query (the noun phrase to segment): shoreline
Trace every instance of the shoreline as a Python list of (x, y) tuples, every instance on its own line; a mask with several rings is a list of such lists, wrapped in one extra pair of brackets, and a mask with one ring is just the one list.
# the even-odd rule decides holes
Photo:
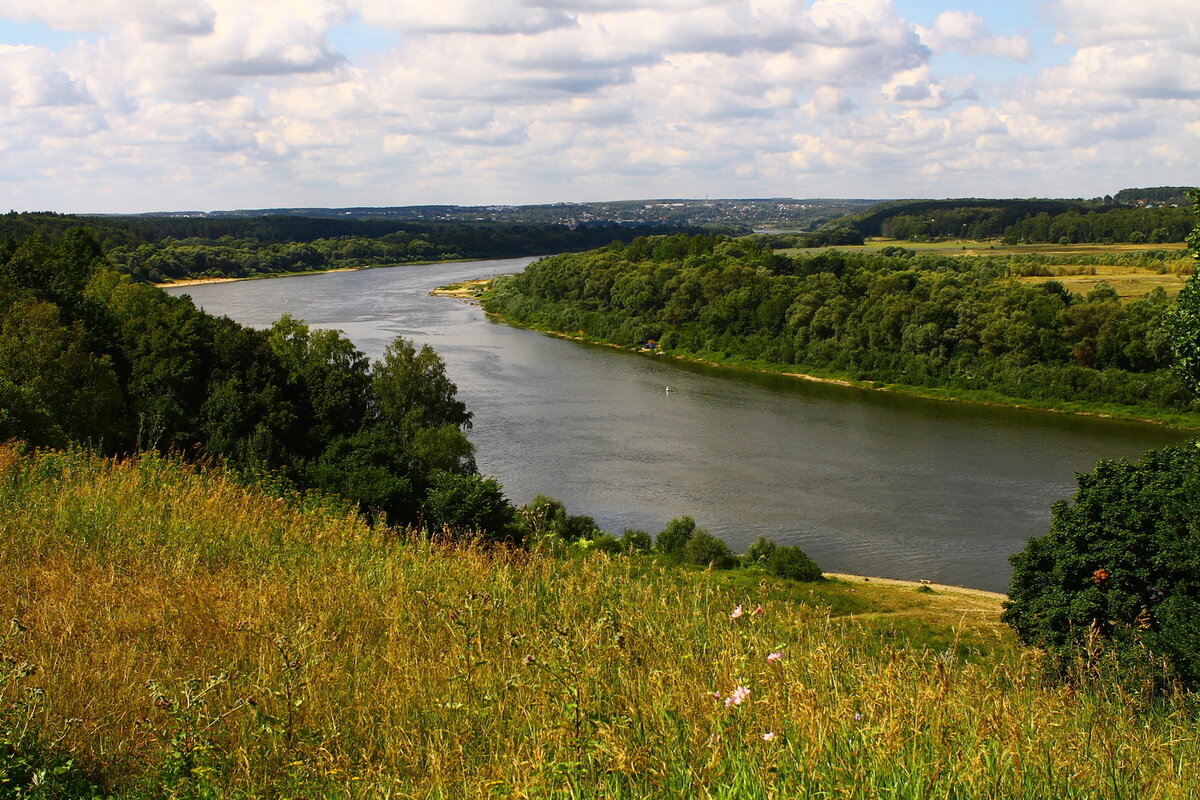
[(830, 573), (824, 573), (824, 578), (849, 583), (868, 583), (878, 586), (908, 588), (919, 590), (924, 587), (936, 592), (951, 594), (962, 594), (978, 598), (1003, 602), (1008, 600), (1007, 594), (957, 585), (953, 585), (921, 581), (915, 581), (841, 573)]
[(152, 284), (158, 288), (174, 288), (208, 284), (248, 281), (302, 276), (398, 267), (427, 266), (431, 265), (459, 263), (480, 260), (503, 260), (501, 259), (451, 259), (442, 261), (422, 261), (387, 264), (373, 264), (339, 267), (327, 269), (265, 274), (240, 277), (216, 277), (188, 278)]
[[(1033, 404), (1016, 398), (1011, 402), (963, 397), (946, 396), (933, 387), (919, 387), (902, 384), (874, 385), (880, 382), (825, 377), (804, 373), (783, 371), (760, 366), (716, 362), (693, 356), (658, 351), (662, 354), (681, 361), (723, 369), (740, 370), (762, 374), (783, 376), (807, 381), (872, 391), (888, 392), (904, 396), (937, 401), (961, 403), (1087, 417), (1098, 419), (1154, 425), (1185, 432), (1200, 431), (1200, 421), (1189, 424), (1176, 424), (1165, 420), (1142, 416), (1117, 414), (1101, 411), (1078, 410)], [(600, 341), (584, 336), (541, 328), (513, 321), (485, 308), (487, 316), (497, 321), (556, 337), (587, 344), (609, 347), (627, 352), (647, 354), (652, 351), (634, 350), (614, 343)], [(1178, 412), (1184, 416), (1190, 412)]]

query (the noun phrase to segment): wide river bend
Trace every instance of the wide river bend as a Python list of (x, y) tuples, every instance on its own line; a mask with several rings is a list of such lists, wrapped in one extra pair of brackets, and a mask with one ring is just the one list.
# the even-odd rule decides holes
[(759, 535), (803, 547), (825, 570), (938, 582), (1005, 592), (1010, 574), (1008, 556), (1048, 527), (1050, 504), (1074, 492), (1074, 471), (1089, 471), (1099, 458), (1128, 457), (1188, 437), (1161, 427), (1068, 415), (910, 398), (887, 393), (696, 365), (571, 341), (490, 321), (478, 307), (428, 294), (446, 283), (518, 271), (532, 258), (353, 271), (174, 288), (208, 311), (263, 328), (286, 312), (316, 327), (339, 329), (373, 358), (398, 334), (436, 348), (475, 419), (471, 434), (481, 472), (498, 477), (512, 501), (523, 504), (539, 491), (564, 501), (570, 513), (590, 515), (610, 533), (638, 527), (656, 533), (671, 518), (685, 514), (741, 552)]

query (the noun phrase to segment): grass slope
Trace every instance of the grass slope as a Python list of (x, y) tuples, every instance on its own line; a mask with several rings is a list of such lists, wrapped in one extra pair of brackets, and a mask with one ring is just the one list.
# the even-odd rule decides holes
[[(1187, 697), (1151, 700), (1082, 671), (1070, 686), (1049, 679), (1040, 655), (1019, 649), (997, 619), (997, 599), (849, 581), (795, 584), (744, 571), (728, 574), (684, 570), (644, 557), (570, 557), (439, 543), (365, 524), (339, 503), (315, 498), (276, 499), (153, 455), (115, 463), (75, 452), (26, 455), (5, 445), (0, 458), (0, 613), (16, 621), (0, 645), (0, 796), (86, 796), (85, 789), (117, 797), (666, 798), (878, 797), (971, 798), (1185, 798), (1199, 791), (1200, 725)], [(35, 784), (28, 765), (44, 770)]]

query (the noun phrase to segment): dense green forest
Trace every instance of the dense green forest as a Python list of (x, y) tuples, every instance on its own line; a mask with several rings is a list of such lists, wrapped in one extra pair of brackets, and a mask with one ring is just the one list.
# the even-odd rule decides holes
[(314, 331), (286, 316), (264, 332), (200, 311), (186, 298), (175, 298), (112, 270), (89, 234), (76, 228), (51, 244), (36, 235), (18, 245), (10, 238), (0, 244), (0, 440), (19, 439), (32, 445), (60, 447), (79, 442), (104, 453), (120, 454), (149, 449), (170, 450), (226, 464), (247, 475), (293, 487), (337, 493), (396, 522), (414, 522), (425, 513), (428, 500), (440, 490), (462, 491), (462, 478), (479, 483), (466, 431), (472, 420), (434, 351), (397, 338), (380, 362), (372, 364), (336, 331)]
[[(682, 230), (676, 226), (629, 226), (609, 224), (579, 226), (539, 223), (435, 222), (364, 219), (309, 218), (283, 215), (254, 217), (83, 217), (59, 214), (14, 212), (0, 217), (0, 236), (20, 241), (32, 236), (54, 239), (75, 228), (84, 228), (116, 268), (140, 281), (156, 282), (192, 277), (243, 277), (338, 268), (457, 259), (505, 258), (588, 249), (649, 234)], [(699, 227), (682, 229), (699, 233)]]
[(865, 236), (876, 236), (917, 241), (944, 238), (960, 238), (974, 240), (1000, 239), (1009, 244), (1028, 243), (1162, 243), (1183, 241), (1195, 222), (1189, 205), (1150, 207), (1126, 207), (1109, 198), (1105, 201), (963, 199), (904, 201), (881, 204), (865, 213), (831, 223), (835, 226), (848, 226)]
[(1137, 300), (1123, 302), (1104, 284), (1082, 297), (1071, 293), (1055, 280), (1035, 285), (1010, 279), (1036, 268), (1021, 256), (965, 258), (916, 254), (898, 247), (883, 254), (831, 252), (785, 256), (748, 239), (681, 235), (637, 240), (582, 254), (554, 256), (531, 265), (522, 274), (497, 280), (485, 308), (512, 321), (631, 346), (652, 342), (663, 349), (712, 359), (766, 363), (793, 370), (833, 373), (860, 380), (977, 391), (1045, 402), (1087, 401), (1178, 412), (1200, 410), (1181, 378), (1171, 370), (1172, 354), (1166, 324), (1176, 303), (1159, 289)]

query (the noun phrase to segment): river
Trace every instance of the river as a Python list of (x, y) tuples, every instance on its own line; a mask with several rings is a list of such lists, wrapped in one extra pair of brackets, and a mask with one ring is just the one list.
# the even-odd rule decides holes
[(670, 518), (686, 514), (741, 553), (758, 535), (801, 546), (823, 569), (1005, 591), (1011, 571), (1007, 557), (1048, 527), (1051, 502), (1072, 495), (1075, 471), (1089, 471), (1099, 458), (1128, 457), (1187, 437), (1161, 427), (1059, 414), (909, 398), (893, 394), (697, 365), (566, 340), (490, 321), (478, 307), (428, 294), (437, 285), (521, 270), (532, 258), (364, 270), (174, 288), (207, 310), (261, 328), (287, 312), (315, 327), (340, 329), (371, 357), (378, 357), (397, 334), (434, 346), (474, 417), (473, 440), (480, 471), (497, 477), (514, 503), (525, 503), (538, 491), (564, 501), (570, 513), (592, 515), (601, 527), (618, 535), (627, 527), (659, 532)]

